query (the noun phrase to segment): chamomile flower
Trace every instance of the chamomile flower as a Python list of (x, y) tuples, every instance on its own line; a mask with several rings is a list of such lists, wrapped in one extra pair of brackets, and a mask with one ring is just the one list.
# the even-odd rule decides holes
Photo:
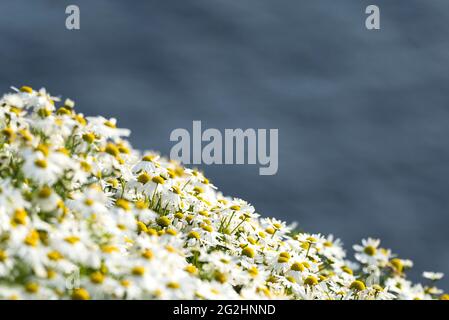
[(389, 252), (381, 249), (379, 246), (381, 241), (378, 239), (367, 238), (362, 240), (362, 245), (354, 245), (353, 247), (356, 252), (355, 256), (357, 260), (364, 264), (375, 265), (381, 264), (384, 265), (389, 259)]
[(423, 272), (423, 277), (430, 280), (435, 281), (442, 279), (444, 275), (444, 273), (438, 272), (432, 272), (427, 271)]
[(347, 259), (341, 242), (333, 237), (294, 231), (295, 226), (275, 218), (261, 218), (252, 205), (241, 199), (226, 197), (198, 170), (185, 168), (175, 161), (169, 160), (152, 151), (142, 153), (134, 149), (125, 138), (130, 130), (117, 128), (116, 120), (102, 117), (87, 117), (75, 111), (75, 102), (69, 99), (61, 100), (51, 95), (44, 89), (37, 90), (24, 86), (0, 98), (0, 279), (0, 298), (15, 299), (289, 299), (443, 299), (447, 296), (433, 284), (443, 274), (425, 272), (424, 277), (433, 281), (429, 287), (413, 283), (406, 278), (406, 270), (413, 266), (411, 261), (397, 258), (391, 251), (380, 247), (380, 241), (370, 238), (355, 246), (357, 264)]
[(128, 129), (123, 129), (117, 128), (117, 122), (115, 118), (107, 119), (103, 117), (87, 117), (88, 124), (86, 127), (87, 130), (89, 130), (98, 136), (107, 139), (117, 140), (124, 136), (129, 136), (130, 132)]
[(23, 166), (23, 170), (26, 176), (33, 180), (37, 183), (41, 185), (48, 184), (52, 184), (56, 182), (61, 174), (62, 168), (55, 163), (51, 161), (40, 152), (36, 152), (26, 151), (24, 154), (25, 161)]

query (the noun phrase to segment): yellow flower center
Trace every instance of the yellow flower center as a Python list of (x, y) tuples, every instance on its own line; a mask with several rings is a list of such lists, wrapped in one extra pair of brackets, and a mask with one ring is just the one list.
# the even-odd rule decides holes
[(366, 288), (365, 284), (361, 281), (359, 280), (355, 280), (357, 281), (352, 282), (350, 286), (350, 290), (351, 289), (355, 291), (362, 291), (366, 289)]
[(88, 172), (90, 172), (92, 170), (92, 166), (87, 162), (85, 161), (81, 161), (80, 163), (80, 167), (81, 167), (83, 171)]
[(181, 212), (177, 212), (175, 215), (176, 218), (179, 219), (183, 219), (184, 218), (184, 214)]
[(209, 212), (208, 212), (204, 210), (200, 210), (198, 213), (203, 216), (208, 217), (209, 217)]
[(52, 111), (46, 108), (42, 108), (37, 111), (39, 112), (37, 112), (40, 117), (45, 118), (51, 115)]
[(90, 279), (94, 284), (100, 284), (104, 282), (105, 277), (102, 273), (97, 271), (91, 274)]
[(166, 232), (168, 235), (175, 236), (177, 235), (177, 231), (174, 229), (167, 229)]
[(397, 272), (402, 273), (404, 266), (402, 260), (397, 258), (395, 258), (390, 261), (391, 264)]
[(37, 293), (39, 289), (39, 285), (37, 283), (31, 282), (26, 284), (25, 288), (28, 293)]
[(44, 159), (38, 159), (34, 161), (34, 163), (37, 167), (45, 169), (46, 167), (47, 169), (48, 164), (46, 160)]
[(80, 241), (80, 238), (76, 236), (69, 236), (63, 239), (65, 240), (65, 241), (70, 244), (75, 244)]
[(111, 245), (105, 245), (101, 247), (102, 252), (107, 253), (117, 252), (120, 250), (116, 247)]
[(365, 253), (370, 256), (374, 256), (376, 254), (377, 250), (375, 247), (369, 245), (364, 248), (364, 253)]
[(245, 247), (244, 249), (243, 247), (242, 253), (243, 255), (248, 257), (250, 258), (254, 258), (255, 254), (254, 248), (253, 250), (251, 247)]
[(209, 225), (205, 224), (202, 224), (201, 227), (202, 229), (210, 233), (213, 232), (213, 227)]
[(4, 128), (2, 131), (3, 135), (10, 141), (14, 138), (15, 134), (13, 130), (10, 128)]
[(147, 173), (145, 172), (143, 173), (138, 176), (137, 181), (143, 184), (145, 184), (151, 180), (151, 176)]
[(57, 261), (63, 258), (63, 256), (57, 251), (52, 251), (48, 253), (47, 256), (50, 260)]
[(130, 202), (125, 199), (121, 198), (116, 200), (116, 206), (125, 210), (126, 211), (132, 210), (131, 209)]
[(152, 236), (157, 236), (158, 234), (157, 230), (156, 230), (153, 228), (148, 228), (147, 234), (151, 235)]
[(22, 86), (20, 89), (21, 92), (32, 93), (33, 91), (33, 89), (29, 86)]
[(318, 280), (315, 276), (311, 275), (309, 276), (304, 280), (304, 284), (309, 286), (313, 286), (317, 284), (318, 284)]
[(56, 113), (58, 114), (56, 115), (71, 115), (72, 111), (68, 108), (64, 107), (62, 107), (58, 109)]
[(114, 144), (110, 143), (108, 143), (105, 148), (105, 152), (115, 157), (118, 157), (120, 153), (118, 148)]
[(145, 232), (145, 234), (148, 230), (147, 226), (142, 222), (141, 221), (137, 221), (137, 225), (139, 233), (140, 232)]
[(38, 196), (38, 197), (42, 199), (46, 199), (50, 197), (52, 193), (52, 189), (48, 187), (44, 187), (39, 191)]
[(135, 207), (140, 210), (143, 210), (148, 208), (148, 204), (144, 201), (142, 200), (138, 200), (140, 201), (135, 202)]
[(165, 227), (169, 226), (171, 224), (171, 220), (166, 216), (161, 216), (163, 217), (159, 217), (156, 222), (160, 225), (160, 226)]
[(200, 234), (198, 232), (194, 231), (190, 231), (188, 235), (188, 238), (194, 239), (198, 239), (196, 240), (200, 239)]
[(353, 270), (350, 268), (346, 266), (344, 266), (340, 269), (342, 269), (342, 271), (346, 273), (351, 275), (353, 274)]
[(28, 245), (33, 247), (37, 246), (37, 245), (39, 241), (39, 233), (35, 230), (31, 230), (25, 238), (24, 242)]
[(151, 260), (152, 259), (154, 255), (152, 251), (149, 249), (145, 250), (142, 254), (142, 258), (143, 257), (148, 260)]
[(148, 162), (152, 162), (155, 158), (155, 156), (151, 155), (146, 155), (142, 157), (142, 161)]
[(143, 276), (145, 272), (145, 268), (141, 266), (137, 266), (132, 269), (132, 274), (138, 276)]
[(7, 257), (7, 256), (6, 252), (0, 249), (0, 262), (2, 262), (6, 261)]
[(257, 242), (257, 240), (250, 236), (247, 238), (247, 239), (249, 243), (252, 243), (250, 244), (255, 245)]
[(204, 189), (198, 186), (195, 186), (193, 189), (193, 191), (199, 194), (204, 193)]
[(120, 283), (123, 287), (129, 287), (131, 283), (131, 282), (125, 279), (123, 280), (121, 280)]
[(257, 267), (254, 266), (252, 267), (249, 269), (248, 268), (248, 272), (252, 277), (256, 277), (259, 273), (259, 269), (258, 271)]
[(284, 257), (285, 258), (290, 259), (291, 256), (290, 255), (288, 252), (281, 252), (280, 255), (280, 257)]
[(91, 133), (86, 133), (82, 135), (82, 139), (89, 144), (93, 143), (94, 142), (96, 137), (95, 138), (95, 134)]
[(77, 122), (83, 126), (85, 126), (87, 123), (88, 122), (84, 119), (83, 115), (79, 114), (77, 115), (75, 115), (74, 118)]
[(227, 276), (223, 273), (219, 272), (215, 272), (214, 277), (215, 280), (221, 283), (225, 283), (227, 280)]
[(104, 125), (111, 128), (116, 128), (116, 124), (115, 124), (111, 121), (106, 121), (105, 120)]
[(120, 153), (129, 154), (130, 152), (130, 151), (125, 145), (121, 144), (117, 146), (119, 147), (118, 148), (120, 152)]
[(78, 288), (73, 291), (72, 298), (74, 300), (88, 300), (90, 299), (90, 295), (88, 291), (86, 289), (82, 288)]
[(27, 212), (23, 209), (16, 209), (14, 213), (13, 219), (13, 223), (19, 225), (24, 225), (26, 224)]
[(379, 285), (376, 284), (371, 287), (376, 291), (379, 292), (383, 291), (383, 288)]
[(186, 266), (184, 270), (189, 273), (192, 274), (196, 274), (198, 270), (197, 269), (194, 265), (189, 265), (187, 266)]
[(303, 264), (299, 262), (296, 262), (292, 264), (291, 269), (291, 270), (295, 271), (299, 271), (301, 272), (305, 270), (305, 268)]
[(289, 258), (280, 256), (277, 261), (279, 262), (277, 263), (287, 263), (289, 260)]
[(165, 182), (165, 180), (160, 176), (156, 176), (151, 179), (154, 183), (159, 184), (164, 184)]
[(168, 288), (173, 289), (178, 289), (180, 288), (180, 284), (176, 282), (169, 282), (167, 285)]

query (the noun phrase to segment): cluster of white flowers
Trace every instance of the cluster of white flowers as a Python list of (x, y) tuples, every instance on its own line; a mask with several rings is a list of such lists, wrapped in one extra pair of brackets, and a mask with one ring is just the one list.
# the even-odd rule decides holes
[(74, 111), (74, 102), (68, 99), (63, 103), (42, 89), (37, 91), (25, 86), (5, 95), (0, 100), (0, 297), (6, 299), (115, 299), (333, 299), (449, 299), (433, 283), (443, 275), (427, 272), (428, 285), (414, 284), (406, 279), (405, 272), (412, 262), (399, 258), (380, 246), (379, 240), (367, 239), (355, 247), (357, 263), (346, 260), (340, 241), (332, 237), (298, 232), (284, 222), (271, 218), (261, 218), (248, 202), (223, 196), (201, 172), (186, 168), (151, 151), (143, 153), (133, 149), (125, 139), (130, 130), (116, 128), (116, 120), (99, 117), (86, 117)]

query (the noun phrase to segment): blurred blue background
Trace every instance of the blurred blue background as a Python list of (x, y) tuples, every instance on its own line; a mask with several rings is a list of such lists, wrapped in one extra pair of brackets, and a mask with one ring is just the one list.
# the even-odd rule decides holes
[[(78, 110), (88, 115), (101, 115), (119, 118), (119, 126), (132, 128), (131, 142), (138, 148), (158, 150), (168, 156), (172, 144), (168, 138), (174, 128), (191, 128), (193, 120), (202, 120), (203, 127), (226, 128), (279, 128), (279, 170), (276, 176), (259, 176), (257, 166), (220, 166), (200, 167), (225, 194), (242, 197), (252, 203), (261, 214), (298, 222), (300, 228), (312, 232), (333, 233), (344, 241), (347, 247), (367, 236), (379, 237), (400, 256), (413, 259), (416, 264), (412, 275), (416, 280), (423, 270), (449, 271), (449, 91), (449, 0), (418, 1), (253, 0), (107, 1), (43, 1), (5, 0), (0, 2), (0, 88), (3, 93), (12, 85), (46, 86), (52, 93), (75, 98)], [(81, 31), (68, 31), (65, 27), (65, 6), (76, 3), (81, 8)], [(381, 31), (365, 30), (365, 7), (373, 2), (381, 8)], [(442, 282), (449, 290), (449, 277)]]

